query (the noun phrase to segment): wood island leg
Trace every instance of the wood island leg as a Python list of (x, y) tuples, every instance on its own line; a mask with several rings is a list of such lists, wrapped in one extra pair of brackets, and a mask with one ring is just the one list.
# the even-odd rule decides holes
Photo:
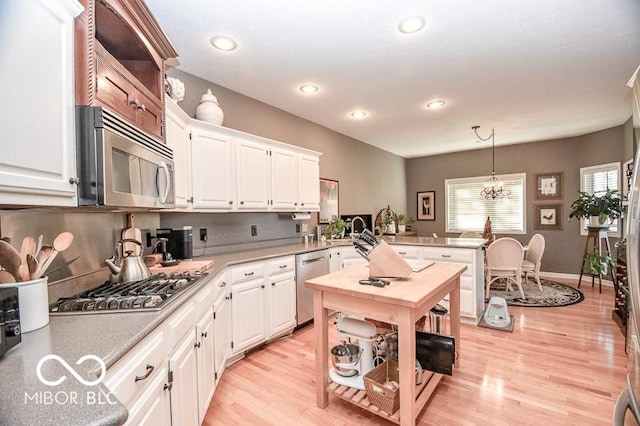
[[(455, 347), (457, 354), (461, 354), (460, 341), (460, 279), (458, 276), (457, 280), (457, 284), (454, 289), (450, 293), (450, 321), (451, 333), (455, 340)], [(459, 368), (459, 356), (454, 357), (454, 366)]]
[(398, 320), (398, 345), (400, 396), (400, 424), (404, 426), (408, 425), (415, 426), (415, 409), (416, 405), (415, 384), (415, 356), (416, 352), (415, 329), (415, 313), (412, 309), (406, 308), (401, 310)]
[(320, 408), (326, 408), (328, 405), (328, 394), (327, 389), (329, 381), (328, 372), (328, 309), (323, 307), (323, 292), (320, 290), (314, 290), (314, 326), (316, 338), (316, 347), (315, 352), (316, 362), (317, 406)]

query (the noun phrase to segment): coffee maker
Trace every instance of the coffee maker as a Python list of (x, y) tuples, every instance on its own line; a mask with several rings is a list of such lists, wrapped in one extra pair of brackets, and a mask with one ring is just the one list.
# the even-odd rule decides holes
[(156, 234), (158, 239), (166, 238), (167, 240), (166, 246), (173, 259), (188, 260), (193, 260), (193, 226), (184, 226), (182, 227), (177, 227), (169, 229), (165, 228), (156, 230)]

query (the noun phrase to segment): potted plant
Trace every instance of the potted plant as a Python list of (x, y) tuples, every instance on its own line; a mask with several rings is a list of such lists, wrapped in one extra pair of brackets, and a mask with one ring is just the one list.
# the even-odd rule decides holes
[(396, 234), (396, 225), (397, 215), (392, 211), (388, 205), (382, 213), (382, 234)]
[(330, 221), (325, 230), (325, 235), (329, 238), (343, 238), (346, 230), (351, 228), (351, 219), (344, 220), (337, 217)]
[(596, 193), (592, 194), (587, 192), (579, 191), (579, 197), (571, 204), (569, 218), (585, 219), (589, 219), (589, 226), (606, 226), (607, 219), (613, 220), (622, 217), (623, 213), (622, 199), (619, 190), (614, 190), (608, 189), (603, 193)]
[(402, 214), (398, 214), (397, 218), (398, 224), (398, 232), (404, 232), (406, 231), (406, 227), (412, 225), (415, 221), (416, 220), (412, 217), (407, 215)]
[(609, 270), (615, 266), (614, 262), (609, 252), (607, 250), (600, 256), (595, 248), (586, 254), (584, 261), (583, 271), (588, 274), (602, 276), (606, 276)]

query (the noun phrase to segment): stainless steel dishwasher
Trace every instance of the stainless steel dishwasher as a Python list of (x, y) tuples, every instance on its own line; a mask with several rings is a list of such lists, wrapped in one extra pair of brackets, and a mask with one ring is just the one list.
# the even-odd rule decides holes
[(300, 326), (310, 322), (313, 318), (313, 291), (304, 286), (304, 282), (309, 279), (328, 274), (329, 272), (329, 252), (326, 248), (322, 250), (296, 255), (296, 271), (297, 303), (297, 325)]

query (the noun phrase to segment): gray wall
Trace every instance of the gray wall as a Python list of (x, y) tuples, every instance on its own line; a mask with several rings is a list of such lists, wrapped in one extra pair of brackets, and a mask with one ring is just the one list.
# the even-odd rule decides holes
[(403, 158), (328, 129), (319, 125), (179, 70), (173, 69), (166, 73), (183, 81), (185, 85), (185, 99), (178, 104), (189, 116), (193, 117), (201, 96), (208, 88), (212, 90), (224, 112), (223, 126), (321, 152), (320, 165), (320, 177), (339, 181), (339, 214), (376, 214), (384, 207), (389, 205), (398, 212), (402, 212), (406, 205), (405, 195), (406, 187)]
[[(526, 206), (527, 212), (526, 235), (510, 235), (524, 243), (535, 233), (542, 233), (547, 241), (542, 268), (545, 272), (579, 273), (586, 237), (580, 236), (579, 222), (568, 222), (568, 211), (579, 190), (579, 168), (613, 162), (623, 162), (631, 158), (629, 147), (633, 143), (629, 140), (628, 124), (582, 136), (541, 142), (496, 147), (496, 174), (526, 173)], [(434, 232), (446, 236), (445, 197), (444, 179), (490, 175), (491, 169), (491, 148), (407, 160), (406, 174), (407, 178), (407, 204), (410, 212), (416, 213), (416, 192), (436, 190), (436, 221), (417, 221), (414, 227), (420, 235), (430, 235)], [(535, 210), (536, 174), (564, 171), (563, 194), (563, 217), (562, 230), (546, 231), (534, 230)], [(470, 132), (470, 141), (475, 140)]]

